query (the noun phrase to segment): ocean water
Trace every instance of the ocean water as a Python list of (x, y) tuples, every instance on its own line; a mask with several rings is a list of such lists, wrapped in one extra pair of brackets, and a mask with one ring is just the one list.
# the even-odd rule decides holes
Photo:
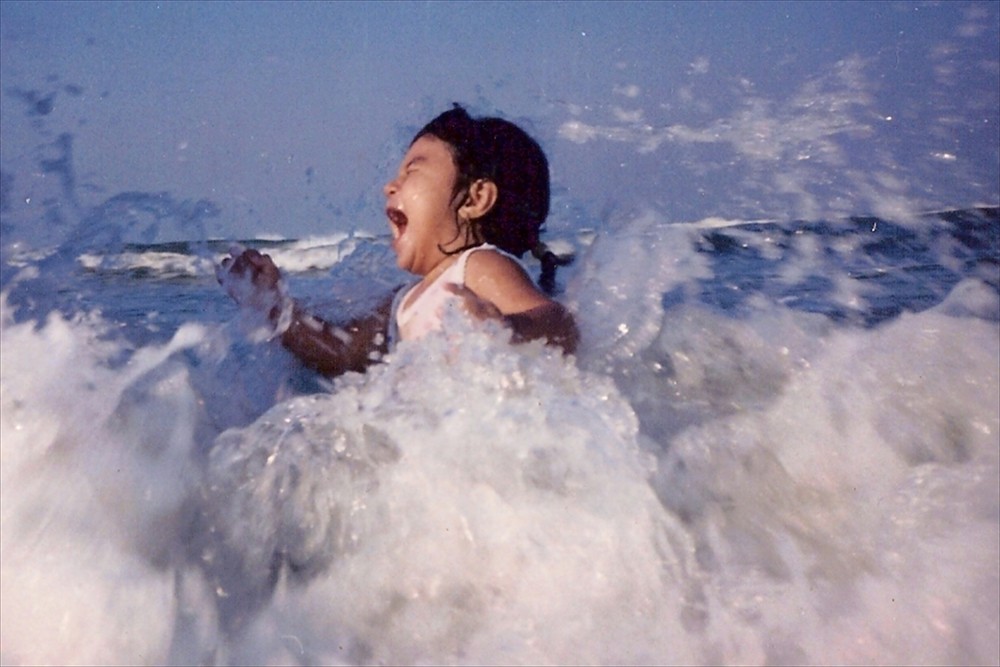
[[(262, 342), (215, 285), (212, 265), (222, 254), (221, 242), (123, 245), (118, 253), (9, 257), (3, 295), (3, 657), (5, 662), (389, 663), (910, 662), (989, 663), (997, 656), (998, 430), (1000, 426), (1000, 249), (998, 211), (993, 208), (926, 215), (905, 225), (874, 219), (782, 223), (671, 223), (651, 210), (615, 222), (610, 232), (561, 239), (577, 248), (577, 261), (560, 276), (561, 296), (577, 314), (584, 338), (578, 357), (569, 360), (541, 345), (510, 346), (501, 331), (454, 318), (448, 336), (401, 347), (383, 364), (328, 384), (303, 371), (274, 343)], [(289, 274), (292, 290), (330, 318), (362, 309), (398, 279), (386, 237), (342, 235), (323, 239), (259, 242)]]
[[(217, 15), (181, 34), (189, 13), (234, 11), (220, 4), (120, 4), (129, 25), (104, 28), (103, 4), (86, 6), (94, 24), (80, 35), (65, 35), (30, 3), (3, 3), (3, 201), (0, 212), (0, 655), (3, 664), (997, 664), (1000, 660), (1000, 140), (996, 6), (989, 3), (815, 5), (826, 18), (875, 11), (864, 36), (917, 35), (846, 55), (773, 40), (766, 53), (728, 54), (717, 33), (734, 12), (775, 12), (764, 3), (632, 6), (587, 4), (570, 36), (596, 40), (592, 52), (545, 22), (551, 52), (568, 54), (569, 68), (516, 99), (502, 80), (475, 90), (478, 108), (522, 112), (553, 158), (554, 197), (548, 239), (576, 260), (558, 272), (557, 297), (576, 314), (583, 342), (573, 358), (536, 343), (512, 347), (503, 329), (451, 316), (444, 334), (401, 346), (368, 372), (326, 381), (304, 370), (228, 300), (213, 270), (234, 240), (272, 254), (299, 299), (331, 320), (363, 312), (407, 277), (396, 269), (375, 194), (339, 193), (340, 209), (281, 180), (281, 165), (303, 162), (255, 153), (268, 167), (268, 187), (245, 187), (255, 159), (239, 158), (230, 133), (199, 122), (181, 161), (157, 148), (172, 128), (143, 99), (184, 114), (236, 113), (219, 99), (179, 95), (141, 86), (164, 61), (183, 79), (185, 51), (149, 35), (149, 49), (128, 46), (156, 8), (170, 36), (228, 36)], [(599, 28), (620, 12), (697, 13), (713, 6), (712, 21), (693, 25), (679, 66), (635, 28), (611, 61)], [(46, 78), (26, 64), (72, 47), (99, 72), (117, 57), (95, 58), (105, 42), (134, 55), (136, 72), (83, 73), (70, 58)], [(407, 137), (412, 123), (447, 106), (447, 91), (399, 100), (390, 134)], [(805, 2), (747, 24), (761, 35), (788, 19), (836, 33), (835, 23), (802, 21)], [(749, 81), (728, 61), (761, 57), (783, 75)], [(310, 24), (337, 10), (309, 4), (289, 10)], [(258, 92), (271, 90), (281, 50), (260, 69)], [(308, 118), (343, 118), (343, 108), (314, 105)], [(437, 5), (418, 21), (431, 41)], [(119, 101), (112, 119), (102, 116), (96, 99)], [(196, 140), (206, 140), (228, 156), (209, 159)], [(343, 70), (375, 82), (366, 67), (352, 61)], [(247, 36), (246, 53), (255, 54), (267, 35)], [(231, 70), (201, 72), (231, 87)], [(262, 94), (258, 114), (271, 114), (274, 97)], [(371, 16), (411, 11), (375, 4)], [(559, 73), (556, 57), (528, 51)], [(652, 100), (652, 90), (672, 90), (669, 103)], [(367, 154), (386, 178), (392, 163)], [(59, 17), (79, 3), (53, 6)]]

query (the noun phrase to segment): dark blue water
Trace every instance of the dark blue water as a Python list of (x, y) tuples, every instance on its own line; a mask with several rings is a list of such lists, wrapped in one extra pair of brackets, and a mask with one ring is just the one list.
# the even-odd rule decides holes
[[(733, 318), (752, 312), (754, 299), (763, 298), (795, 310), (818, 313), (839, 324), (868, 327), (888, 321), (905, 312), (919, 312), (939, 304), (960, 280), (979, 278), (1000, 294), (1000, 216), (996, 207), (929, 214), (904, 224), (866, 216), (838, 221), (751, 222), (707, 230), (691, 224), (687, 237), (691, 248), (676, 250), (681, 254), (692, 250), (707, 260), (712, 276), (677, 285), (663, 295), (663, 306), (702, 304)], [(51, 309), (70, 317), (81, 311), (99, 310), (121, 335), (138, 344), (167, 340), (183, 322), (225, 322), (233, 317), (236, 309), (216, 283), (212, 268), (228, 251), (227, 241), (202, 241), (143, 244), (73, 239), (42, 262), (40, 276), (16, 282), (8, 297), (16, 320), (41, 319)], [(244, 244), (290, 260), (289, 280), (299, 297), (326, 316), (336, 319), (350, 317), (408, 278), (394, 268), (386, 238), (365, 238), (335, 242), (309, 251), (321, 257), (320, 268), (297, 261), (295, 241), (243, 240)], [(560, 290), (573, 281), (577, 268), (571, 265), (557, 274)], [(5, 266), (3, 290), (20, 269)], [(95, 225), (117, 220), (95, 211)], [(588, 249), (580, 244), (575, 253), (584, 258)], [(855, 299), (844, 299), (845, 284)], [(529, 267), (537, 278), (540, 268), (535, 264)], [(788, 276), (788, 267), (796, 267), (796, 275)], [(72, 254), (77, 260), (64, 262)]]
[[(700, 281), (699, 302), (738, 315), (752, 296), (762, 295), (797, 310), (821, 313), (835, 321), (872, 326), (891, 319), (903, 312), (920, 312), (940, 303), (958, 282), (967, 278), (979, 278), (1000, 292), (1000, 219), (996, 207), (927, 215), (908, 226), (872, 217), (860, 217), (838, 222), (803, 222), (741, 225), (736, 233), (721, 231), (704, 234), (697, 247), (711, 258), (714, 277)], [(820, 250), (811, 249), (809, 273), (796, 282), (781, 279), (782, 266), (802, 260), (801, 238), (815, 238)], [(835, 298), (841, 280), (853, 281), (858, 289), (858, 303), (848, 305)], [(666, 295), (668, 305), (677, 295)]]

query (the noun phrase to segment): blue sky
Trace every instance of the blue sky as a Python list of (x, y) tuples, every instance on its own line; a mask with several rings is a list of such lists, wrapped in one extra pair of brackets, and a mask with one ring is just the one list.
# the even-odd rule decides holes
[(855, 213), (891, 214), (915, 209), (997, 202), (1000, 177), (1000, 22), (997, 3), (717, 3), (482, 3), (14, 2), (0, 1), (2, 167), (8, 181), (6, 218), (18, 222), (41, 216), (44, 201), (59, 194), (38, 163), (55, 155), (51, 141), (71, 134), (77, 196), (87, 206), (122, 191), (169, 192), (178, 198), (210, 199), (223, 210), (212, 233), (227, 236), (279, 233), (295, 236), (355, 228), (383, 232), (380, 189), (415, 128), (456, 100), (481, 113), (499, 113), (525, 124), (549, 152), (557, 195), (552, 226), (599, 222), (615, 212), (649, 205), (677, 222), (706, 217), (806, 217)]

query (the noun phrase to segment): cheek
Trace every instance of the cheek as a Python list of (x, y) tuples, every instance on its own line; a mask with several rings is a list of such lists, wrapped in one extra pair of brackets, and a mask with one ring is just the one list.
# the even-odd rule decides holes
[(404, 194), (402, 199), (408, 207), (417, 208), (431, 212), (441, 213), (449, 211), (451, 202), (449, 197), (450, 191), (444, 188), (431, 185), (422, 185)]
[(410, 224), (414, 222), (416, 218), (424, 217), (429, 209), (428, 204), (428, 199), (425, 193), (421, 192), (413, 192), (405, 195), (401, 198), (400, 203), (409, 220)]

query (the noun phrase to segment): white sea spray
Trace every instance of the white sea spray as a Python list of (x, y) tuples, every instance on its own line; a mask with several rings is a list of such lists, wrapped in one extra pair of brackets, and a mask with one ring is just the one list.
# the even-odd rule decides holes
[[(823, 318), (760, 301), (740, 320), (687, 304), (652, 314), (658, 325), (622, 355), (593, 344), (572, 361), (539, 344), (511, 348), (497, 331), (452, 322), (453, 335), (401, 347), (387, 362), (362, 375), (344, 376), (329, 392), (282, 399), (275, 382), (289, 367), (282, 354), (231, 358), (225, 331), (184, 326), (170, 343), (133, 349), (113, 337), (97, 315), (16, 324), (3, 307), (3, 662), (323, 662), (565, 663), (880, 661), (989, 662), (996, 652), (997, 453), (1000, 346), (993, 288), (970, 278), (937, 308), (870, 329), (836, 328)], [(580, 308), (603, 294), (604, 284), (586, 281), (574, 295)], [(626, 299), (615, 318), (641, 317)], [(643, 239), (676, 233), (647, 225)], [(247, 392), (256, 376), (263, 393)]]
[(172, 377), (159, 385), (156, 404), (132, 421), (120, 422), (115, 415), (126, 388), (163, 363), (172, 352), (195, 344), (201, 335), (197, 324), (181, 328), (170, 345), (139, 351), (125, 367), (115, 367), (122, 346), (100, 338), (108, 332), (99, 318), (81, 317), (69, 322), (54, 312), (43, 325), (12, 322), (4, 294), (2, 320), (3, 363), (0, 372), (0, 440), (2, 444), (2, 651), (4, 663), (88, 664), (138, 662), (154, 664), (167, 659), (176, 605), (173, 576), (165, 562), (177, 536), (170, 518), (187, 493), (187, 455), (191, 445), (193, 395)]

